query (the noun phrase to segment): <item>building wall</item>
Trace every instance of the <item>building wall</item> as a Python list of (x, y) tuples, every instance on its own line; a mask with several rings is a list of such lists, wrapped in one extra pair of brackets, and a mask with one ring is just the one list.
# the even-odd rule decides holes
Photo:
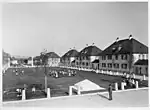
[(139, 59), (148, 59), (148, 54), (133, 54), (134, 57), (133, 62), (134, 63)]
[(140, 75), (144, 75), (142, 74), (148, 75), (148, 65), (135, 65), (134, 68), (134, 73)]
[(48, 58), (48, 65), (51, 66), (59, 66), (60, 60), (60, 58)]
[(99, 56), (83, 56), (76, 58), (75, 63), (76, 67), (86, 68), (90, 69), (91, 68), (95, 68), (96, 66), (96, 64), (92, 64), (92, 61), (96, 60), (94, 59), (99, 59)]
[(99, 67), (99, 63), (92, 63), (92, 69), (96, 69), (95, 70), (99, 69), (100, 65)]
[[(122, 59), (122, 55), (117, 55), (118, 58), (116, 60), (116, 55), (112, 55), (112, 58), (110, 59), (108, 59), (108, 55), (105, 56), (105, 60), (104, 61), (101, 55), (99, 59), (100, 64), (99, 65), (100, 67), (98, 68), (105, 70), (120, 71), (129, 71), (129, 64), (128, 66), (129, 60), (129, 56), (127, 53), (125, 56), (124, 54), (124, 59)], [(127, 65), (126, 68), (122, 68), (122, 64), (126, 64)], [(103, 66), (105, 63), (106, 67)], [(107, 65), (110, 64), (112, 65)], [(119, 64), (119, 68), (118, 66)]]
[(18, 64), (18, 61), (16, 60), (12, 60), (11, 63), (14, 64)]
[(68, 57), (64, 58), (64, 61), (62, 62), (64, 66), (72, 66), (75, 65), (71, 63), (74, 59), (75, 61), (75, 57)]
[[(101, 55), (99, 58), (99, 62), (100, 62), (99, 66), (101, 66), (98, 68), (105, 70), (119, 71), (124, 72), (129, 72), (129, 68), (130, 64), (129, 66), (130, 62), (130, 56), (129, 54), (125, 54), (123, 55), (124, 54), (119, 54), (121, 55), (118, 55), (118, 59), (116, 59), (116, 55), (112, 55), (112, 59), (108, 59), (108, 55), (105, 56), (106, 58), (104, 61)], [(133, 72), (134, 70), (134, 63), (139, 59), (148, 59), (148, 55), (146, 54), (133, 54), (132, 57), (133, 58), (131, 62), (132, 62), (131, 65), (131, 69), (130, 71)], [(106, 65), (106, 67), (102, 67), (104, 66), (105, 63)], [(122, 59), (122, 55), (125, 57)], [(112, 66), (112, 67), (109, 65), (107, 64), (111, 64)], [(117, 66), (115, 65), (119, 65), (119, 69)], [(125, 65), (124, 66), (124, 67), (121, 66)]]

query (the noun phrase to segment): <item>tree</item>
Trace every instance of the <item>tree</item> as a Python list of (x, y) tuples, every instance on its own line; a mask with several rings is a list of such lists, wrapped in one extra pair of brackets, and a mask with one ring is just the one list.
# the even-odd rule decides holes
[(48, 56), (46, 52), (48, 51), (46, 50), (44, 50), (44, 51), (40, 53), (40, 58), (42, 61), (42, 65), (44, 65), (44, 69), (45, 69), (44, 73), (45, 77), (45, 92), (47, 92), (47, 74), (46, 67), (48, 59)]

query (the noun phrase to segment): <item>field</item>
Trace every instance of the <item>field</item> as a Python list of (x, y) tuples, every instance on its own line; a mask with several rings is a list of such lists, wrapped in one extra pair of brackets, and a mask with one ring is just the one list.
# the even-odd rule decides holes
[[(28, 87), (26, 94), (27, 94), (27, 99), (40, 98), (46, 97), (46, 93), (44, 91), (44, 69), (43, 67), (40, 67), (36, 68), (24, 68), (24, 73), (25, 74), (16, 76), (15, 72), (13, 72), (14, 69), (9, 68), (3, 76), (3, 91), (10, 91), (3, 94), (3, 101), (18, 100), (22, 99), (20, 97), (16, 97), (17, 93), (15, 90), (17, 89), (15, 88), (23, 88), (23, 86), (25, 83)], [(87, 79), (93, 82), (106, 89), (107, 91), (108, 86), (110, 83), (121, 82), (124, 78), (120, 76), (112, 76), (100, 74), (98, 74), (94, 72), (90, 72), (80, 71), (76, 70), (77, 73), (76, 76), (69, 76), (57, 78), (53, 78), (53, 77), (48, 75), (48, 77), (47, 82), (48, 80), (48, 86), (51, 90), (51, 95), (52, 97), (68, 95), (68, 91), (69, 86), (73, 85), (76, 83), (85, 79)], [(31, 87), (33, 84), (37, 85), (37, 88), (38, 90), (34, 95), (31, 91)], [(62, 68), (51, 67), (47, 67), (47, 72), (48, 74), (50, 70), (62, 70)], [(147, 86), (148, 83), (149, 82), (145, 82)], [(145, 87), (145, 84), (144, 85)]]

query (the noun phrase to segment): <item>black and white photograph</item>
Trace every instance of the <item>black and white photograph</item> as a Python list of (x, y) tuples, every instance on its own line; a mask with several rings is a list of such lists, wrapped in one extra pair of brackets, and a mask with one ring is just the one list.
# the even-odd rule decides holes
[(61, 108), (103, 108), (118, 107), (122, 108), (133, 107), (149, 107), (149, 90), (148, 41), (148, 2), (125, 2), (106, 2), (102, 1), (92, 2), (86, 2), (81, 2), (6, 2), (2, 3), (2, 68), (1, 72), (2, 80), (2, 105), (4, 108), (21, 107), (25, 107)]

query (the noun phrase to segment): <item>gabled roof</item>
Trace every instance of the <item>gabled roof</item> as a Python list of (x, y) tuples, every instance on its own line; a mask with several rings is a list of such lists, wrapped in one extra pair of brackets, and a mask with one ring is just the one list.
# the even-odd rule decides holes
[(148, 60), (142, 59), (144, 60), (140, 60), (140, 58), (138, 61), (133, 64), (136, 65), (148, 65)]
[(121, 41), (115, 42), (112, 44), (99, 54), (100, 55), (116, 54), (129, 54), (130, 52), (133, 53), (143, 53), (147, 54), (148, 52), (148, 48), (147, 46), (132, 38), (133, 39), (128, 40), (130, 39), (119, 40)]
[(76, 57), (79, 52), (77, 50), (73, 49), (71, 50), (70, 50), (62, 56), (62, 58), (69, 57)]
[(48, 53), (45, 54), (50, 58), (61, 58), (54, 52), (50, 52)]
[(82, 50), (79, 52), (78, 56), (98, 56), (101, 52), (102, 50), (95, 46), (89, 46), (87, 47), (86, 47)]

